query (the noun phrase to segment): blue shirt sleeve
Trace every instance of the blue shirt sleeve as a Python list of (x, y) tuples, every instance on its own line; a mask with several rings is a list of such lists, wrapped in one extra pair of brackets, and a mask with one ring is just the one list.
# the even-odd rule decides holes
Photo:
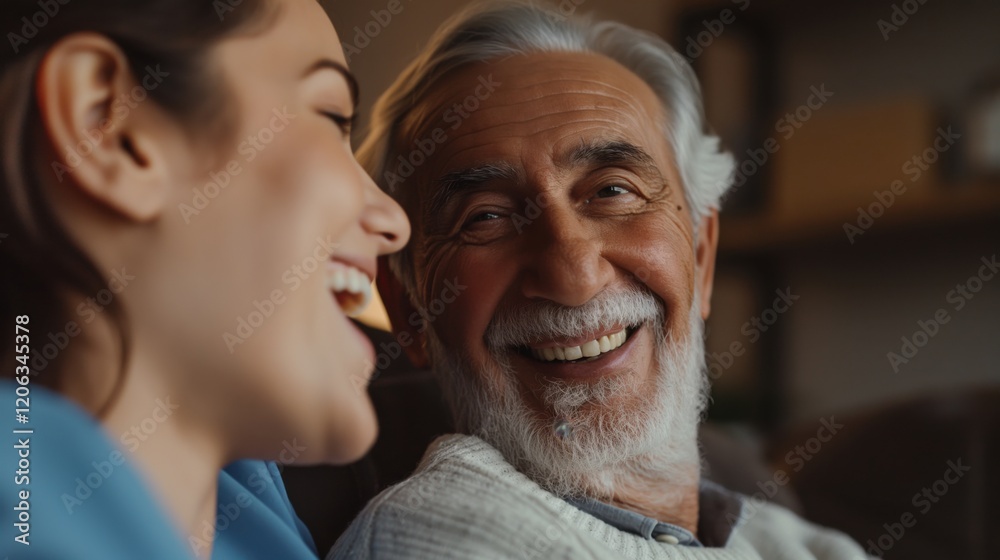
[[(213, 559), (317, 559), (314, 543), (289, 502), (278, 468), (272, 463), (251, 460), (235, 462), (220, 472), (217, 514), (214, 526), (199, 527), (191, 537), (181, 536), (138, 472), (129, 464), (128, 453), (116, 446), (94, 418), (63, 397), (37, 386), (32, 386), (30, 414), (26, 423), (17, 423), (11, 415), (2, 425), (4, 446), (0, 456), (0, 506), (4, 511), (0, 535), (0, 556), (20, 559), (193, 560), (200, 546), (207, 546), (214, 534)], [(16, 384), (0, 379), (0, 402), (13, 402)]]
[[(0, 506), (4, 510), (0, 532), (0, 556), (21, 559), (45, 559), (172, 560), (193, 558), (180, 535), (137, 472), (129, 465), (126, 454), (113, 444), (99, 424), (88, 414), (69, 401), (38, 386), (30, 386), (30, 413), (25, 424), (15, 422), (13, 408), (3, 411), (6, 421), (2, 423), (4, 445), (0, 457), (3, 473), (0, 485)], [(0, 402), (13, 404), (16, 384), (3, 379), (0, 383)]]
[(289, 500), (279, 471), (275, 463), (253, 460), (237, 461), (226, 467), (220, 475), (216, 527), (216, 541), (212, 556), (213, 560), (231, 560), (253, 558), (267, 559), (278, 558), (293, 560), (318, 558), (312, 538), (296, 514)]

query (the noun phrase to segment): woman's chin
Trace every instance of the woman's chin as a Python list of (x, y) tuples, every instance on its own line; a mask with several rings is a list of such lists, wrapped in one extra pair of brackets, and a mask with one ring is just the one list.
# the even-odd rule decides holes
[(283, 430), (290, 442), (296, 438), (303, 449), (295, 460), (295, 464), (347, 464), (362, 458), (373, 446), (378, 434), (378, 423), (375, 410), (367, 389), (370, 376), (371, 365), (357, 344), (319, 344), (311, 337), (307, 339), (303, 336), (283, 347), (283, 360), (277, 360), (268, 371), (282, 371), (280, 382), (275, 375), (268, 375), (270, 380), (260, 398), (272, 400), (277, 392), (283, 392), (280, 408), (275, 410), (275, 417), (285, 417), (288, 423)]
[(357, 401), (346, 403), (342, 401), (329, 403), (327, 410), (335, 413), (328, 420), (328, 425), (323, 442), (319, 443), (316, 447), (320, 452), (314, 455), (310, 454), (311, 462), (318, 463), (339, 465), (352, 463), (362, 458), (373, 447), (378, 435), (378, 422), (374, 408), (366, 393), (356, 396)]
[(373, 416), (372, 421), (365, 426), (357, 426), (347, 434), (342, 430), (338, 430), (341, 436), (336, 438), (328, 445), (329, 455), (325, 459), (319, 462), (336, 465), (343, 465), (358, 461), (368, 453), (376, 441), (378, 433), (378, 425)]

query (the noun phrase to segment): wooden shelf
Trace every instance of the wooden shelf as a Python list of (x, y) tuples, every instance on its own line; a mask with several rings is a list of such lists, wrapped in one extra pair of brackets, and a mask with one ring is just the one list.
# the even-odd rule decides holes
[[(859, 242), (872, 234), (922, 232), (932, 229), (976, 223), (997, 223), (997, 237), (1000, 238), (1000, 182), (980, 182), (971, 184), (941, 185), (926, 189), (920, 197), (902, 195), (855, 241)], [(722, 213), (719, 249), (721, 253), (750, 253), (779, 251), (819, 244), (841, 243), (846, 247), (852, 246), (844, 229), (844, 223), (858, 225), (858, 212), (856, 207), (850, 210), (817, 212), (805, 207), (796, 217), (767, 210), (758, 215), (728, 217)], [(876, 200), (859, 200), (857, 206), (867, 206)]]

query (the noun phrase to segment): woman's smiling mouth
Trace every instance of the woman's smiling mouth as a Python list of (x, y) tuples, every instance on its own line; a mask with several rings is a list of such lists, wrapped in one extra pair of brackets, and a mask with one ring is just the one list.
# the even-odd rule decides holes
[(372, 279), (368, 274), (352, 265), (336, 260), (331, 260), (327, 262), (326, 273), (326, 285), (345, 314), (351, 317), (356, 317), (364, 311), (373, 298)]

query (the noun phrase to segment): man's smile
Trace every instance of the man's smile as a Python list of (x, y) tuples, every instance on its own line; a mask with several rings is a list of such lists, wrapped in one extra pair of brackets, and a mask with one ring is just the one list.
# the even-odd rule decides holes
[[(646, 334), (649, 330), (644, 325), (622, 328), (607, 335), (603, 335), (597, 339), (598, 355), (586, 356), (582, 355), (583, 344), (569, 347), (572, 352), (569, 356), (575, 356), (580, 352), (579, 358), (567, 359), (566, 347), (555, 346), (553, 342), (517, 348), (512, 353), (512, 364), (515, 370), (525, 372), (530, 371), (542, 376), (578, 380), (591, 380), (620, 374), (627, 369), (634, 369), (639, 365), (634, 362), (642, 356), (643, 349), (650, 345)], [(608, 351), (600, 351), (601, 339), (606, 339)], [(544, 354), (552, 353), (552, 360), (537, 356), (538, 351)], [(558, 358), (557, 352), (562, 352), (562, 358)], [(595, 341), (590, 339), (586, 344)]]
[(542, 343), (529, 345), (527, 349), (532, 357), (544, 362), (561, 361), (570, 362), (585, 359), (594, 358), (617, 349), (626, 342), (629, 332), (634, 331), (635, 327), (623, 327), (619, 326), (594, 335), (580, 338), (576, 340), (554, 340)]

